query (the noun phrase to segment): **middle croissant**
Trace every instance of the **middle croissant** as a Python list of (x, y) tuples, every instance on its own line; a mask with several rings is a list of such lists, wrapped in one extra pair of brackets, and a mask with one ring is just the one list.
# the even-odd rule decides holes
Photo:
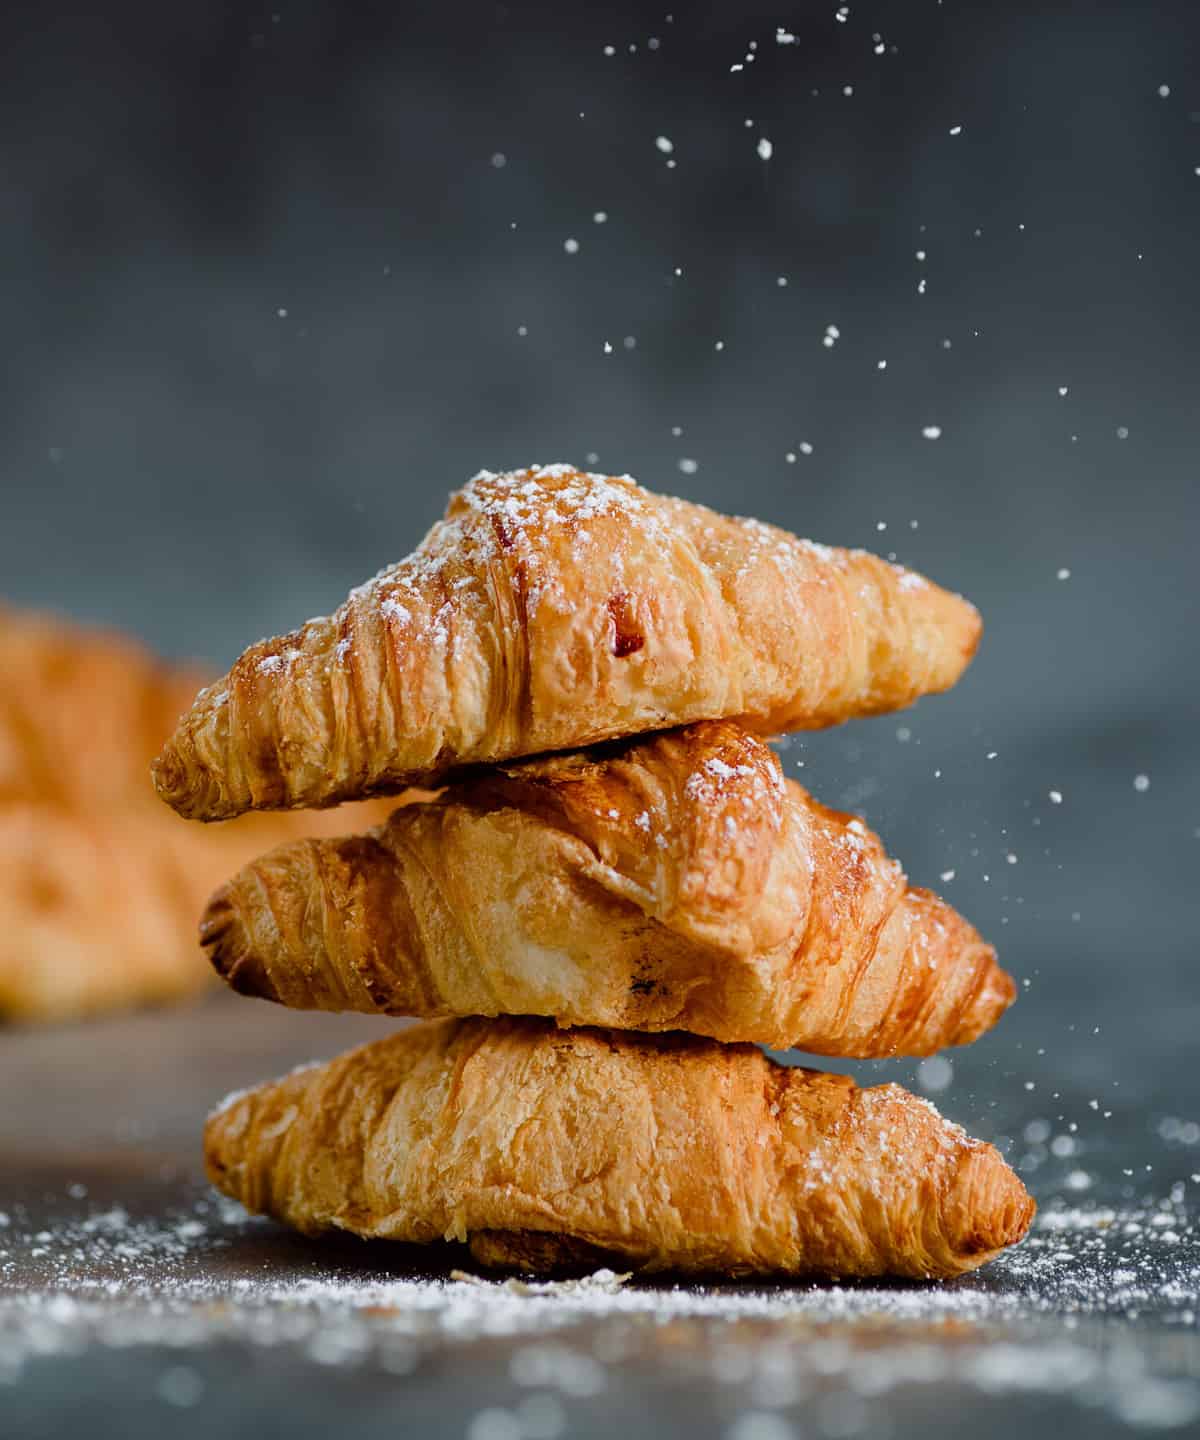
[(974, 928), (935, 894), (907, 887), (904, 873), (862, 821), (823, 807), (784, 774), (774, 750), (733, 722), (706, 722), (672, 732), (475, 773), (431, 802), (404, 806), (367, 835), (286, 844), (248, 866), (212, 897), (200, 926), (213, 965), (236, 990), (294, 1007), (422, 1016), (529, 1014), (553, 1016), (559, 1023), (652, 1031), (682, 1029), (717, 1039), (861, 1058), (925, 1054), (973, 1040), (993, 1025), (1015, 997), (1015, 986)]

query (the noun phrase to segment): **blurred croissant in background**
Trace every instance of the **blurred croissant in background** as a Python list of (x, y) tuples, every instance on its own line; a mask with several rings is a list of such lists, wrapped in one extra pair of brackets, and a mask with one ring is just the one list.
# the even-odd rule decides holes
[(0, 605), (0, 985), (0, 1022), (68, 1019), (119, 1007), (179, 999), (203, 990), (212, 977), (196, 942), (196, 917), (214, 887), (265, 847), (314, 833), (332, 835), (380, 822), (398, 801), (370, 803), (315, 815), (256, 815), (221, 825), (190, 827), (157, 802), (148, 771), (152, 759), (207, 677), (198, 671), (166, 665), (130, 639)]

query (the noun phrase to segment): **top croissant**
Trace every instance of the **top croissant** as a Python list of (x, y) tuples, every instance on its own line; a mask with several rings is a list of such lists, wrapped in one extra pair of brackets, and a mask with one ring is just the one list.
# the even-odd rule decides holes
[(971, 604), (907, 570), (866, 553), (822, 546), (753, 519), (729, 518), (702, 506), (647, 491), (629, 477), (607, 477), (556, 464), (497, 474), (483, 471), (452, 496), (446, 512), (415, 551), (355, 590), (334, 614), (248, 648), (225, 678), (201, 691), (154, 764), (158, 793), (182, 815), (212, 821), (255, 809), (325, 806), (438, 778), (459, 765), (507, 760), (706, 719), (733, 718), (760, 735), (815, 728), (900, 707), (955, 683), (977, 647), (982, 623)]

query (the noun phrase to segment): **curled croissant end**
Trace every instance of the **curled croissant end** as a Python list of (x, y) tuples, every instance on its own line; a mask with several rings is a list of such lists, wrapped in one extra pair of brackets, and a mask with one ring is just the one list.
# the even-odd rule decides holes
[(875, 835), (857, 818), (826, 809), (784, 775), (773, 749), (731, 722), (706, 722), (674, 732), (485, 772), (450, 788), (434, 803), (408, 805), (366, 836), (300, 842), (278, 848), (243, 869), (211, 898), (200, 933), (214, 967), (234, 989), (297, 1008), (423, 1016), (523, 1014), (554, 1016), (562, 1023), (652, 1031), (682, 1029), (720, 1039), (858, 1057), (922, 1054), (973, 1040), (993, 1025), (1015, 997), (1015, 986), (974, 928), (935, 894), (910, 887)]
[(204, 1147), (209, 1178), (227, 1195), (312, 1235), (335, 1228), (366, 1237), (415, 1242), (465, 1240), (481, 1263), (542, 1270), (613, 1256), (627, 1269), (740, 1275), (952, 1277), (974, 1269), (1024, 1237), (1036, 1208), (1019, 1180), (993, 1147), (976, 1141), (896, 1084), (860, 1090), (850, 1078), (779, 1066), (752, 1046), (726, 1046), (684, 1035), (648, 1037), (601, 1030), (561, 1031), (545, 1020), (447, 1021), (410, 1028), (330, 1062), (230, 1099), (207, 1123)]
[(729, 518), (694, 504), (652, 494), (627, 477), (602, 477), (557, 464), (498, 475), (482, 472), (459, 493), (416, 551), (355, 591), (334, 615), (248, 648), (224, 680), (201, 692), (154, 765), (160, 796), (186, 817), (211, 820), (253, 809), (314, 807), (397, 789), (464, 765), (560, 750), (703, 719), (737, 717), (760, 734), (819, 727), (900, 707), (955, 683), (979, 643), (980, 618), (969, 602), (875, 556), (817, 545), (756, 521)]

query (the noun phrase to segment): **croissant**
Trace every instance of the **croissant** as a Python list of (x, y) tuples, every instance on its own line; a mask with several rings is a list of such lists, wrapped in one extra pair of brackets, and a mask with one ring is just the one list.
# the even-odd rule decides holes
[(861, 1057), (924, 1053), (970, 1041), (993, 1025), (1015, 996), (1013, 983), (971, 925), (929, 891), (906, 889), (904, 874), (861, 820), (824, 808), (784, 775), (773, 749), (732, 722), (704, 722), (678, 731), (475, 775), (428, 804), (408, 805), (366, 836), (291, 843), (253, 862), (211, 898), (200, 933), (214, 966), (235, 989), (294, 1007), (426, 1016), (539, 1014), (567, 1023), (656, 1031), (679, 1028), (725, 1040)]
[(760, 734), (821, 726), (898, 707), (955, 683), (976, 648), (981, 625), (974, 607), (908, 571), (859, 551), (830, 550), (754, 520), (728, 518), (695, 504), (649, 493), (628, 477), (607, 478), (556, 465), (498, 475), (483, 471), (451, 499), (447, 512), (415, 552), (355, 591), (334, 615), (248, 649), (225, 678), (200, 693), (155, 764), (159, 795), (186, 817), (211, 820), (253, 809), (321, 806), (430, 780), (457, 766), (563, 749), (707, 718), (737, 718)]
[[(0, 903), (0, 1020), (60, 1020), (120, 1006), (179, 998), (200, 991), (212, 977), (195, 953), (194, 917), (217, 882), (263, 847), (299, 836), (309, 826), (297, 815), (256, 816), (203, 830), (182, 823), (157, 803), (149, 777), (149, 762), (198, 684), (197, 673), (164, 665), (126, 638), (0, 606)], [(384, 818), (388, 809), (377, 803), (314, 819), (323, 833)]]
[(418, 1242), (467, 1240), (480, 1263), (542, 1269), (618, 1260), (622, 1268), (735, 1274), (949, 1277), (974, 1269), (1026, 1234), (1035, 1204), (993, 1147), (971, 1139), (928, 1104), (893, 1084), (861, 1089), (848, 1077), (780, 1066), (751, 1045), (726, 1046), (682, 1034), (649, 1037), (602, 1030), (558, 1030), (548, 1021), (525, 1019), (440, 1021), (407, 1029), (327, 1063), (233, 1097), (209, 1119), (204, 1137), (208, 1177), (226, 1195), (312, 1235), (337, 1227), (363, 1237)]

